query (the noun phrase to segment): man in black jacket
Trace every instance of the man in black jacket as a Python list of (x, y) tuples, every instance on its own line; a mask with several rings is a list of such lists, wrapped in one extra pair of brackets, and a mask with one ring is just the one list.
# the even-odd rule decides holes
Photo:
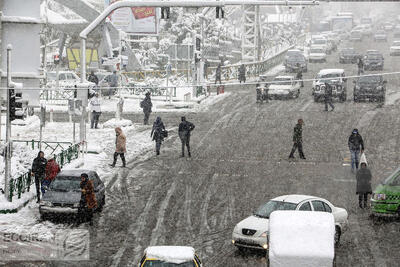
[(152, 104), (150, 96), (152, 94), (149, 92), (148, 91), (145, 95), (145, 99), (141, 101), (140, 105), (143, 110), (144, 114), (144, 125), (148, 125), (149, 118), (150, 114), (152, 111)]
[(302, 119), (298, 119), (298, 122), (294, 128), (293, 141), (293, 146), (290, 154), (289, 159), (293, 159), (294, 157), (295, 150), (298, 149), (300, 158), (302, 159), (306, 159), (303, 152), (302, 141), (302, 126), (304, 123)]
[(88, 77), (88, 81), (91, 82), (95, 83), (97, 87), (99, 81), (98, 78), (94, 73), (94, 71), (91, 71), (90, 75)]
[(32, 166), (32, 176), (36, 177), (35, 178), (35, 182), (37, 195), (37, 203), (41, 202), (40, 201), (40, 189), (41, 183), (45, 176), (45, 171), (47, 163), (47, 161), (44, 157), (44, 152), (40, 151), (38, 154), (38, 155), (34, 160)]
[(184, 157), (184, 153), (185, 145), (186, 145), (188, 152), (188, 156), (191, 157), (190, 146), (190, 140), (191, 132), (195, 127), (196, 126), (192, 123), (185, 120), (187, 119), (183, 116), (182, 118), (181, 116), (181, 124), (180, 122), (178, 133), (181, 140), (182, 146), (182, 156), (180, 157)]
[(331, 109), (332, 112), (335, 108), (332, 102), (332, 86), (327, 83), (325, 83), (325, 94), (324, 92), (325, 111), (328, 111), (328, 104), (330, 105)]
[(348, 140), (348, 144), (351, 155), (351, 161), (352, 173), (353, 171), (358, 170), (359, 164), (359, 162), (360, 150), (362, 154), (364, 150), (364, 145), (363, 140), (357, 129), (354, 129)]

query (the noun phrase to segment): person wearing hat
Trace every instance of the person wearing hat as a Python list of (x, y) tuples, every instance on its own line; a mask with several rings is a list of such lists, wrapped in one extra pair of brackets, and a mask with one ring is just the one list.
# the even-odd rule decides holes
[(123, 133), (121, 128), (120, 127), (116, 127), (115, 130), (116, 135), (116, 139), (115, 141), (116, 147), (113, 158), (113, 163), (109, 166), (114, 167), (115, 167), (118, 158), (118, 154), (119, 155), (121, 159), (123, 164), (122, 167), (126, 167), (126, 161), (125, 157), (126, 149), (126, 137)]
[(367, 206), (368, 194), (372, 194), (372, 190), (371, 183), (372, 175), (370, 169), (366, 166), (368, 165), (365, 157), (364, 154), (361, 158), (360, 164), (361, 168), (357, 171), (356, 177), (357, 183), (356, 194), (360, 195), (359, 196), (359, 207), (362, 208), (367, 208)]
[(364, 149), (364, 145), (363, 140), (361, 135), (359, 134), (358, 129), (353, 129), (353, 130), (348, 140), (348, 145), (351, 155), (351, 163), (352, 173), (353, 171), (358, 170), (359, 164), (359, 160), (360, 152), (363, 153)]
[(164, 135), (165, 127), (162, 121), (161, 117), (157, 117), (155, 122), (153, 123), (153, 127), (151, 133), (152, 140), (156, 142), (156, 155), (160, 155), (160, 151), (161, 145), (164, 139)]
[(179, 135), (181, 141), (182, 147), (182, 152), (181, 157), (184, 157), (185, 155), (184, 150), (185, 152), (185, 145), (186, 145), (188, 153), (188, 156), (191, 157), (190, 144), (190, 140), (191, 132), (195, 127), (196, 126), (192, 123), (186, 120), (186, 119), (183, 115), (181, 118), (181, 122), (179, 125), (178, 135)]
[(140, 104), (141, 108), (143, 109), (144, 115), (144, 125), (148, 125), (149, 118), (150, 114), (152, 111), (152, 104), (150, 96), (151, 95), (150, 92), (147, 92), (145, 95), (145, 99), (142, 100)]
[(331, 108), (331, 111), (333, 111), (335, 107), (334, 106), (332, 102), (332, 86), (330, 84), (326, 83), (324, 84), (325, 90), (324, 95), (325, 111), (328, 111), (328, 103)]
[(300, 158), (302, 159), (306, 159), (303, 152), (302, 141), (302, 126), (304, 123), (302, 119), (298, 119), (298, 122), (294, 128), (293, 141), (293, 146), (291, 152), (289, 156), (289, 159), (293, 159), (294, 157), (295, 150), (298, 149)]
[(101, 107), (100, 102), (98, 96), (100, 95), (96, 92), (95, 94), (90, 100), (89, 104), (91, 112), (91, 129), (96, 128), (94, 129), (98, 129), (98, 124), (99, 118), (101, 114)]
[(94, 192), (94, 188), (93, 181), (88, 178), (88, 174), (82, 172), (81, 177), (81, 181), (80, 185), (81, 191), (81, 197), (78, 211), (79, 219), (82, 220), (83, 218), (87, 219), (90, 223), (92, 225), (93, 212), (97, 207), (97, 202), (96, 197)]

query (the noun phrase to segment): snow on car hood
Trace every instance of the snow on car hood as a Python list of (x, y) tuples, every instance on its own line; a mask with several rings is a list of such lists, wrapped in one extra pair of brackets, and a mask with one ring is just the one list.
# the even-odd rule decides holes
[(309, 57), (324, 57), (327, 55), (324, 53), (312, 53), (312, 51), (309, 55)]
[(257, 232), (263, 232), (268, 231), (268, 228), (269, 220), (270, 219), (257, 217), (253, 215), (241, 221), (237, 224), (237, 228), (240, 229), (244, 229), (242, 228), (257, 230)]

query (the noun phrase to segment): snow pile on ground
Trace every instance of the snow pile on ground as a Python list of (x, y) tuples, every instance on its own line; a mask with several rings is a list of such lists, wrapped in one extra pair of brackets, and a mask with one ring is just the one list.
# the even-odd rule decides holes
[(131, 120), (123, 119), (119, 120), (114, 118), (107, 121), (103, 124), (103, 128), (111, 128), (122, 127), (131, 126), (133, 124)]
[(145, 253), (147, 258), (157, 259), (158, 260), (170, 263), (181, 264), (186, 262), (193, 261), (195, 252), (193, 248), (192, 247), (182, 246), (151, 246), (146, 249)]
[(330, 213), (322, 212), (300, 211), (276, 211), (271, 214), (269, 222), (269, 259), (271, 267), (289, 267), (296, 266), (319, 267), (325, 267), (332, 266), (334, 257), (334, 240), (335, 228), (333, 215)]

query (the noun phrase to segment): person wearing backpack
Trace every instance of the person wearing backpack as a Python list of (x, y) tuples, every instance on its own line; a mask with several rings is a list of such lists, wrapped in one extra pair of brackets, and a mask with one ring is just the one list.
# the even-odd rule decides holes
[(190, 144), (190, 140), (191, 132), (195, 127), (196, 126), (192, 123), (188, 121), (186, 121), (186, 119), (183, 115), (181, 118), (181, 124), (180, 122), (178, 133), (181, 141), (182, 147), (182, 153), (181, 157), (184, 157), (185, 155), (184, 150), (185, 152), (185, 145), (186, 145), (188, 153), (188, 157), (191, 157)]
[(153, 123), (153, 127), (151, 133), (152, 140), (156, 142), (156, 155), (160, 155), (160, 150), (163, 139), (164, 141), (165, 134), (164, 134), (166, 130), (165, 131), (165, 127), (160, 117), (157, 117), (155, 122)]

